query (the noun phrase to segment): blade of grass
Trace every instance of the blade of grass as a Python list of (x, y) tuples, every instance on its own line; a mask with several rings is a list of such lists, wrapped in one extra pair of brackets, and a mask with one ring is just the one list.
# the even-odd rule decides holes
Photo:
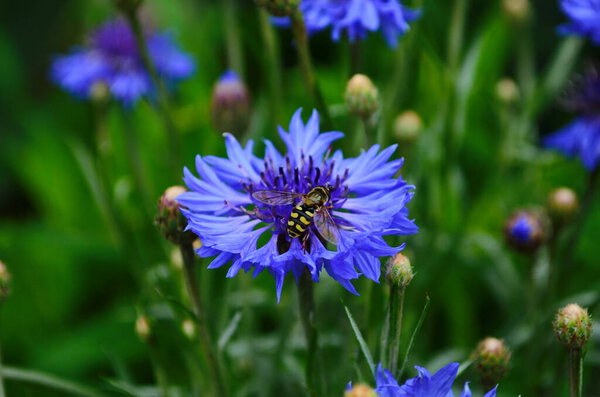
[(235, 314), (226, 328), (222, 333), (222, 334), (218, 341), (218, 351), (222, 351), (225, 347), (237, 329), (242, 317), (242, 313), (239, 311), (235, 313)]
[(348, 308), (344, 304), (344, 308), (353, 330), (362, 352), (372, 372), (373, 376), (375, 376), (375, 367), (373, 359), (368, 347), (351, 313)]
[(107, 395), (99, 392), (98, 392), (86, 386), (83, 386), (73, 382), (61, 379), (55, 376), (36, 371), (18, 368), (9, 366), (5, 366), (2, 371), (2, 375), (4, 379), (19, 381), (41, 385), (53, 389), (62, 391), (71, 395), (86, 397), (102, 397)]
[(398, 373), (400, 377), (404, 372), (409, 357), (410, 351), (411, 351), (417, 334), (421, 327), (423, 323), (429, 308), (430, 300), (429, 296), (427, 294), (425, 304), (418, 321), (416, 326), (411, 336), (405, 355), (402, 365)]

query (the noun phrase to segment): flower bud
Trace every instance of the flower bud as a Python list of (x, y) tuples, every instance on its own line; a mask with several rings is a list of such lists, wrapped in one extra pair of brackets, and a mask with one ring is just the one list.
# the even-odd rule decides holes
[(393, 132), (397, 140), (402, 143), (410, 144), (415, 142), (423, 130), (423, 123), (418, 113), (412, 110), (408, 110), (398, 115), (394, 122)]
[(279, 17), (290, 16), (297, 10), (300, 0), (257, 0), (257, 4), (265, 9), (270, 13), (275, 16)]
[(195, 338), (197, 334), (196, 325), (193, 320), (189, 319), (185, 319), (181, 324), (181, 328), (183, 333), (187, 338), (191, 340), (195, 339)]
[(548, 221), (544, 215), (538, 211), (526, 210), (520, 210), (513, 213), (506, 222), (504, 231), (506, 240), (509, 246), (520, 252), (527, 253), (533, 252), (545, 242), (549, 228)]
[(388, 261), (386, 267), (386, 278), (392, 285), (396, 285), (402, 288), (404, 288), (409, 285), (414, 276), (413, 270), (409, 259), (401, 253), (397, 253), (392, 257)]
[(135, 331), (137, 335), (142, 341), (147, 342), (150, 340), (152, 334), (151, 329), (150, 319), (144, 315), (140, 315), (136, 320), (135, 327)]
[(377, 397), (378, 395), (372, 388), (367, 385), (363, 384), (356, 384), (350, 389), (345, 391), (344, 397)]
[(379, 108), (379, 96), (377, 88), (375, 87), (370, 78), (362, 74), (356, 74), (348, 81), (345, 93), (345, 100), (350, 112), (363, 118), (367, 118), (374, 114)]
[(515, 81), (509, 78), (503, 78), (497, 82), (495, 89), (495, 93), (497, 98), (502, 104), (509, 105), (516, 103), (520, 97), (520, 90)]
[(557, 338), (560, 342), (571, 348), (578, 349), (582, 347), (588, 340), (591, 334), (592, 328), (592, 322), (587, 310), (582, 308), (576, 304), (569, 304), (563, 308), (559, 309), (554, 319), (553, 324), (554, 331)]
[(502, 0), (502, 7), (504, 12), (508, 18), (516, 22), (521, 22), (525, 20), (529, 15), (530, 11), (530, 7), (529, 0)]
[(1, 260), (0, 262), (0, 303), (3, 303), (4, 301), (10, 294), (11, 275), (6, 266)]
[(109, 101), (110, 95), (110, 91), (108, 85), (103, 81), (100, 80), (93, 83), (90, 88), (89, 93), (90, 99), (94, 102), (99, 104), (103, 104)]
[(176, 198), (187, 191), (183, 186), (172, 186), (167, 189), (160, 198), (158, 204), (158, 214), (156, 218), (156, 222), (162, 234), (170, 241), (176, 244), (192, 243), (196, 236), (190, 231), (185, 230), (187, 223), (185, 218), (180, 211), (180, 205)]
[(505, 345), (503, 341), (489, 336), (480, 342), (472, 356), (475, 361), (476, 367), (480, 375), (483, 385), (489, 385), (492, 387), (499, 383), (501, 379), (508, 370), (511, 356), (511, 352)]
[(572, 189), (565, 187), (554, 189), (549, 195), (547, 205), (548, 211), (553, 220), (560, 223), (566, 222), (573, 218), (579, 209), (579, 202), (576, 194)]
[(230, 132), (240, 137), (248, 128), (250, 117), (250, 99), (248, 91), (245, 85), (234, 71), (230, 70), (221, 75), (213, 89), (211, 107), (211, 115), (213, 124), (219, 132)]

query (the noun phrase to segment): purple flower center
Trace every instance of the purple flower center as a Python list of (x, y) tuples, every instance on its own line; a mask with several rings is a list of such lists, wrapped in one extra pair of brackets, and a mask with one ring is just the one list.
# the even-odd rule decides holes
[[(263, 190), (305, 194), (315, 187), (321, 186), (329, 188), (330, 199), (327, 205), (340, 210), (348, 197), (348, 186), (344, 183), (348, 176), (349, 170), (345, 169), (342, 175), (335, 173), (335, 160), (329, 160), (327, 154), (319, 166), (311, 156), (301, 155), (301, 160), (299, 166), (293, 166), (289, 156), (285, 156), (283, 166), (276, 165), (271, 157), (267, 157), (264, 161), (264, 168), (260, 173), (260, 180), (241, 184), (243, 188), (248, 194)], [(248, 212), (251, 217), (268, 223), (272, 223), (275, 227), (274, 234), (285, 234), (287, 221), (294, 205), (301, 201), (300, 198), (288, 205), (269, 205), (261, 202), (251, 197), (255, 206), (254, 210)], [(346, 224), (341, 218), (334, 218), (338, 226)]]

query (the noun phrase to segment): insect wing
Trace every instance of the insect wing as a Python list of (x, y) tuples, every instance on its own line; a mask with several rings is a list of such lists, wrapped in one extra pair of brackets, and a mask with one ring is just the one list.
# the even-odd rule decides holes
[(314, 223), (320, 235), (327, 241), (333, 244), (337, 245), (340, 238), (339, 229), (337, 225), (331, 216), (328, 210), (323, 208), (316, 212), (314, 219)]
[(302, 197), (302, 194), (289, 192), (268, 190), (262, 190), (260, 191), (255, 191), (252, 195), (255, 199), (263, 203), (270, 205), (283, 205), (294, 204), (298, 197)]

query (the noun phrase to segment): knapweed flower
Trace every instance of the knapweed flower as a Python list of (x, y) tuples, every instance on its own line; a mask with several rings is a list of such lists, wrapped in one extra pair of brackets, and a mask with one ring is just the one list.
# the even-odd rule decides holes
[(544, 139), (544, 146), (555, 149), (569, 157), (579, 157), (587, 170), (592, 171), (596, 169), (600, 160), (600, 115), (586, 115), (578, 118), (570, 124)]
[[(299, 8), (303, 15), (305, 23), (309, 33), (316, 32), (330, 27), (332, 40), (337, 41), (344, 35), (352, 42), (361, 39), (365, 39), (369, 32), (380, 31), (389, 45), (394, 48), (397, 44), (398, 38), (410, 29), (409, 23), (420, 17), (420, 11), (407, 8), (397, 0), (302, 0)], [(290, 21), (285, 18), (276, 18), (274, 23), (280, 26), (288, 26)]]
[(506, 222), (504, 228), (506, 242), (514, 249), (526, 253), (534, 252), (545, 240), (548, 234), (548, 221), (544, 215), (538, 211), (530, 210), (518, 210), (509, 217)]
[[(450, 363), (432, 375), (423, 367), (415, 366), (418, 372), (418, 376), (407, 380), (403, 385), (399, 385), (390, 372), (386, 370), (379, 363), (376, 376), (376, 391), (380, 397), (454, 397), (452, 386), (458, 373), (459, 363)], [(459, 397), (471, 397), (472, 394), (467, 381)], [(484, 397), (495, 397), (497, 386), (484, 395)]]
[[(127, 105), (132, 104), (144, 96), (152, 96), (155, 90), (148, 72), (144, 66), (138, 50), (133, 32), (125, 20), (119, 19), (105, 23), (93, 32), (86, 46), (76, 48), (68, 55), (57, 57), (52, 64), (51, 77), (53, 81), (74, 95), (81, 98), (90, 98), (94, 85), (105, 84), (116, 99)], [(159, 76), (169, 85), (188, 77), (194, 72), (195, 64), (191, 57), (178, 49), (170, 35), (147, 31), (145, 33), (149, 56)]]
[[(395, 176), (402, 165), (402, 160), (390, 160), (396, 146), (381, 150), (377, 144), (355, 158), (345, 158), (340, 150), (330, 154), (330, 144), (344, 135), (340, 132), (319, 133), (319, 116), (315, 110), (305, 125), (299, 109), (292, 118), (288, 132), (280, 128), (279, 133), (288, 151), (281, 154), (270, 141), (265, 141), (266, 148), (264, 160), (254, 156), (252, 140), (243, 148), (232, 134), (224, 134), (228, 158), (209, 156), (196, 158), (197, 179), (186, 167), (183, 178), (190, 191), (177, 197), (188, 220), (188, 228), (198, 235), (204, 245), (195, 252), (202, 257), (216, 256), (208, 268), (216, 268), (231, 263), (226, 277), (234, 277), (240, 270), (251, 271), (256, 275), (266, 270), (275, 277), (278, 301), (285, 276), (291, 272), (297, 278), (307, 269), (316, 283), (323, 269), (349, 291), (358, 294), (350, 281), (362, 275), (377, 282), (380, 276), (380, 257), (395, 255), (404, 247), (390, 247), (384, 239), (384, 235), (406, 235), (416, 233), (417, 228), (408, 217), (407, 204), (413, 196), (413, 187)], [(318, 205), (308, 204), (319, 197), (324, 200)], [(303, 196), (312, 191), (309, 201)]]
[(589, 171), (595, 170), (600, 162), (600, 77), (597, 71), (592, 70), (575, 85), (577, 87), (565, 102), (568, 107), (579, 114), (575, 121), (556, 132), (544, 138), (543, 142), (544, 146), (558, 150), (568, 157), (578, 157)]
[(559, 32), (563, 34), (570, 34), (587, 37), (596, 45), (600, 45), (600, 26), (597, 21), (600, 20), (600, 0), (561, 0), (560, 5), (562, 10), (570, 20), (568, 23), (559, 27)]

